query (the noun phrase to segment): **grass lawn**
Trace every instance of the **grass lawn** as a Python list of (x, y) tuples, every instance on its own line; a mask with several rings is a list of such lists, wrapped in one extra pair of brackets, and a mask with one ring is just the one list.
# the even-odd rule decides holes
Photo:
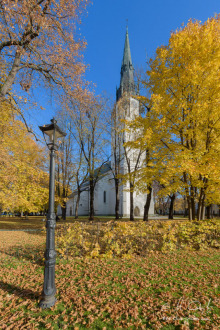
[[(45, 219), (46, 221), (46, 216), (29, 216), (27, 220), (25, 217), (0, 217), (0, 229), (41, 229), (45, 228), (45, 222), (42, 220)], [(86, 216), (82, 216), (84, 217), (79, 217), (79, 219), (75, 220), (74, 217), (67, 217), (66, 221), (59, 220), (56, 224), (63, 224), (77, 222), (88, 222), (88, 217)], [(115, 218), (113, 217), (103, 217), (99, 218), (95, 218), (95, 221), (102, 221), (100, 222), (109, 221)], [(125, 220), (124, 218), (123, 221)]]
[[(42, 220), (45, 219), (46, 221), (46, 216), (29, 216), (26, 220), (25, 217), (0, 217), (0, 229), (41, 229), (45, 228), (45, 222)], [(88, 217), (89, 216), (82, 216), (77, 219), (77, 220), (73, 217), (67, 217), (66, 221), (60, 220), (56, 223), (58, 224), (64, 224), (78, 222), (89, 222)], [(94, 222), (106, 222), (111, 220), (115, 220), (114, 217), (110, 216), (104, 216), (100, 217), (95, 217)], [(124, 219), (120, 219), (117, 221), (126, 221), (130, 219), (122, 218)], [(137, 221), (139, 220), (138, 218)]]
[[(27, 220), (25, 217), (0, 217), (0, 230), (3, 229), (44, 229), (45, 227), (45, 223), (42, 219), (46, 220), (46, 216), (29, 216)], [(57, 224), (62, 224), (78, 222), (89, 222), (88, 220), (88, 216), (82, 216), (77, 219), (77, 220), (73, 217), (67, 217), (66, 221), (61, 221), (63, 220), (58, 221)], [(111, 220), (115, 220), (114, 217), (108, 216), (104, 216), (100, 217), (95, 217), (94, 222), (106, 222)], [(184, 222), (187, 218), (175, 217), (175, 221), (179, 220)], [(124, 222), (122, 221), (127, 221), (130, 219), (125, 218), (123, 218), (116, 221)], [(149, 221), (154, 221), (158, 218), (155, 217), (155, 219)], [(138, 221), (141, 219), (137, 219), (134, 221)], [(166, 219), (167, 221), (167, 216)]]
[(38, 306), (43, 283), (43, 252), (45, 248), (45, 233), (14, 231), (16, 232), (0, 231), (0, 329), (138, 329), (218, 329), (219, 321), (219, 250), (214, 249), (201, 252), (189, 252), (181, 251), (173, 253), (151, 253), (144, 258), (136, 257), (128, 260), (124, 259), (93, 259), (89, 258), (57, 259), (56, 271), (57, 303), (51, 310), (41, 310)]

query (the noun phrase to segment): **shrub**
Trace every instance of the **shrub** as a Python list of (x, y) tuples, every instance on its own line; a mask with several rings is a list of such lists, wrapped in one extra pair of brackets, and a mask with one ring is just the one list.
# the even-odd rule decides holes
[(119, 257), (129, 258), (135, 255), (139, 255), (143, 256), (152, 251), (174, 251), (178, 249), (191, 250), (203, 250), (209, 248), (220, 248), (219, 237), (220, 222), (216, 220), (190, 221), (182, 221), (178, 222), (172, 221), (154, 221), (147, 223), (143, 221), (135, 222), (117, 222), (111, 221), (107, 223), (76, 223), (69, 225), (60, 225), (57, 230), (57, 250), (60, 256), (67, 257), (82, 256), (107, 258), (116, 256)]

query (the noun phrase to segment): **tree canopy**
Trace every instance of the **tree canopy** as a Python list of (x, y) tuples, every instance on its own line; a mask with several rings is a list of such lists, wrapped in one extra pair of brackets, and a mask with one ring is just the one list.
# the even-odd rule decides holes
[(80, 18), (88, 3), (88, 0), (26, 0), (20, 1), (0, 0), (0, 59), (1, 57), (0, 71), (5, 73), (1, 75), (0, 96), (5, 97), (10, 91), (14, 84), (20, 85), (24, 91), (28, 91), (34, 82), (37, 84), (43, 80), (47, 86), (58, 86), (66, 92), (72, 94), (76, 97), (82, 94), (82, 83), (81, 79), (85, 69), (82, 59), (82, 51), (85, 46), (85, 41), (79, 39), (76, 28), (76, 24), (80, 22)]
[[(220, 96), (220, 68), (219, 64), (220, 56), (220, 16), (215, 16), (204, 23), (190, 20), (186, 26), (171, 34), (169, 44), (158, 48), (154, 59), (149, 61), (148, 79), (144, 84), (152, 96), (148, 99), (141, 97), (142, 101), (146, 102), (150, 110), (145, 117), (137, 120), (133, 127), (142, 132), (142, 136), (134, 141), (134, 147), (140, 144), (143, 148), (144, 144), (152, 150), (152, 160), (150, 169), (154, 168), (158, 179), (166, 188), (166, 194), (178, 190), (187, 197), (190, 219), (196, 219), (196, 203), (198, 203), (197, 214), (198, 219), (204, 218), (204, 206), (213, 203), (219, 203), (220, 199), (219, 185), (220, 181)], [(148, 175), (142, 175), (142, 183), (148, 179)], [(146, 173), (146, 168), (141, 174)]]
[(31, 211), (35, 212), (40, 210), (47, 205), (48, 199), (48, 175), (45, 166), (45, 156), (44, 151), (31, 137), (28, 133), (24, 125), (20, 120), (16, 120), (11, 107), (7, 102), (1, 103), (0, 142), (0, 205), (2, 210), (19, 211)]

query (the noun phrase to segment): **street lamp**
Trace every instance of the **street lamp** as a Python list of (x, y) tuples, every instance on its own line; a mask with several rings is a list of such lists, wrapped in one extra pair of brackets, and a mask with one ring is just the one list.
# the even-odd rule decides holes
[(57, 151), (57, 139), (58, 139), (67, 135), (56, 125), (57, 121), (53, 118), (50, 125), (38, 126), (43, 133), (45, 140), (50, 151), (50, 167), (49, 190), (49, 208), (47, 216), (46, 227), (46, 245), (45, 258), (44, 281), (42, 300), (40, 302), (40, 308), (50, 308), (55, 304), (56, 300), (55, 295), (56, 291), (55, 282), (55, 264), (56, 260), (55, 241), (55, 234), (56, 218), (54, 210), (55, 181), (55, 151)]

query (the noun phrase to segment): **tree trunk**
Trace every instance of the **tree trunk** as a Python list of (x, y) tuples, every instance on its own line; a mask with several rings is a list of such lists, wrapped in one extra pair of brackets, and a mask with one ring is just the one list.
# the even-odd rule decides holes
[(176, 198), (175, 192), (174, 194), (170, 196), (170, 201), (169, 214), (168, 219), (173, 219), (174, 211), (174, 206), (175, 196)]
[(192, 214), (192, 220), (195, 220), (196, 215), (195, 208), (195, 193), (194, 188), (191, 184), (190, 191), (191, 206)]
[(195, 207), (195, 201), (193, 196), (191, 199), (192, 214), (192, 220), (195, 220), (196, 216)]
[(63, 202), (63, 204), (65, 205), (61, 206), (62, 214), (62, 219), (65, 220), (66, 220), (66, 202)]
[(192, 214), (192, 220), (195, 220), (196, 216), (195, 205), (196, 207), (195, 202), (195, 198), (196, 194), (195, 189), (191, 184), (190, 191), (191, 204)]
[(94, 190), (93, 179), (90, 179), (90, 207), (89, 220), (94, 220)]
[[(191, 197), (193, 196), (192, 187), (191, 185), (190, 192), (187, 186), (186, 188), (185, 187), (185, 192), (187, 200), (188, 208), (188, 216), (189, 220), (192, 220), (193, 218), (192, 201), (192, 198)], [(187, 173), (183, 172), (183, 176), (184, 182), (187, 185), (188, 185)]]
[(202, 201), (201, 214), (201, 220), (204, 220), (205, 218), (205, 195)]
[(198, 204), (197, 216), (197, 220), (203, 220), (204, 218), (203, 219), (204, 214), (204, 210), (205, 196), (204, 191), (202, 188), (201, 191)]
[(119, 196), (119, 181), (116, 177), (115, 180), (115, 189), (116, 197), (115, 212), (115, 219), (119, 219), (119, 205), (120, 201)]
[(186, 197), (184, 194), (184, 218), (187, 217), (188, 211), (187, 206)]
[(197, 216), (197, 220), (201, 220), (202, 212), (202, 206), (201, 202), (198, 203)]
[(196, 213), (195, 212), (195, 201), (194, 192), (194, 188), (192, 185), (190, 188), (190, 196), (187, 197), (188, 201), (189, 205), (190, 203), (189, 214), (189, 220), (195, 220)]
[(209, 205), (208, 205), (206, 209), (207, 211), (207, 219), (212, 219), (212, 204), (211, 204)]
[(189, 220), (192, 220), (192, 213), (191, 200), (190, 196), (187, 196), (188, 210), (188, 216)]
[(144, 209), (144, 214), (143, 221), (148, 221), (149, 212), (151, 199), (152, 195), (152, 187), (148, 187), (149, 193), (147, 195), (146, 204), (145, 202)]
[(134, 221), (134, 208), (133, 193), (133, 185), (130, 181), (130, 221)]
[(197, 220), (201, 220), (202, 212), (202, 203), (201, 194), (200, 196), (198, 204), (197, 215)]

